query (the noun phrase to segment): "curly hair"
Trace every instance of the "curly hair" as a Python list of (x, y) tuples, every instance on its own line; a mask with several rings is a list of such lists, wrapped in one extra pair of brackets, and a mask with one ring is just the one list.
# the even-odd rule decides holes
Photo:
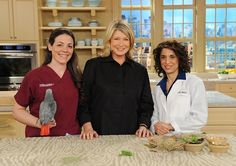
[(163, 76), (163, 74), (165, 78), (166, 77), (166, 73), (165, 72), (161, 66), (160, 58), (162, 49), (165, 48), (172, 50), (176, 55), (178, 59), (179, 65), (179, 71), (183, 71), (187, 73), (191, 72), (190, 71), (190, 60), (188, 56), (187, 48), (183, 45), (175, 40), (172, 41), (165, 41), (159, 44), (158, 45), (153, 51), (154, 59), (155, 61), (155, 65), (154, 66), (157, 73), (159, 77)]

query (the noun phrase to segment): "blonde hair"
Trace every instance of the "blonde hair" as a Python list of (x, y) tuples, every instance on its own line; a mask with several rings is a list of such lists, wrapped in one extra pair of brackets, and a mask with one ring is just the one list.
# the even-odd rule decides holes
[(108, 27), (106, 33), (105, 45), (103, 50), (101, 54), (102, 57), (106, 57), (110, 55), (111, 53), (110, 45), (110, 41), (115, 31), (119, 30), (120, 31), (125, 34), (128, 38), (130, 42), (130, 48), (126, 55), (128, 58), (132, 59), (134, 50), (133, 51), (135, 37), (131, 27), (128, 24), (128, 23), (122, 20), (115, 20), (111, 22)]

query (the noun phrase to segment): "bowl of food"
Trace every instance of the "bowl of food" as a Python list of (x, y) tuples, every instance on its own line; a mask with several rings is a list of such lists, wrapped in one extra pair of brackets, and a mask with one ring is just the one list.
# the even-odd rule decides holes
[(180, 139), (184, 142), (185, 142), (184, 146), (184, 150), (186, 151), (193, 152), (199, 152), (203, 149), (204, 145), (204, 138), (199, 135), (193, 134), (189, 134), (191, 135), (182, 135), (184, 136)]
[(218, 137), (212, 136), (214, 137), (209, 137), (207, 138), (208, 144), (208, 148), (209, 148), (211, 152), (218, 153), (226, 153), (228, 151), (229, 147), (229, 145), (226, 138), (224, 137)]
[(217, 145), (209, 144), (208, 147), (209, 148), (211, 152), (216, 153), (227, 153), (229, 148), (229, 144), (225, 145)]
[(219, 74), (217, 74), (219, 79), (221, 80), (225, 80), (229, 78), (229, 72), (226, 70), (222, 70), (217, 73)]
[(228, 74), (217, 74), (218, 78), (221, 80), (227, 80), (229, 76)]

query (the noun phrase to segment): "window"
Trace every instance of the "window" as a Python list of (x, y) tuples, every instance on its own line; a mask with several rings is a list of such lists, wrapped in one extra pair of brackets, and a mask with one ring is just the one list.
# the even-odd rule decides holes
[[(206, 48), (205, 52), (206, 58), (206, 67), (205, 65), (206, 70), (217, 70), (225, 68), (236, 68), (235, 62), (236, 52), (236, 19), (235, 15), (236, 7), (236, 0), (206, 0), (206, 13), (205, 26)], [(235, 7), (231, 7), (233, 3)]]
[(121, 0), (121, 14), (122, 19), (127, 21), (131, 26), (134, 32), (136, 40), (135, 41), (135, 49), (134, 60), (135, 60), (140, 63), (147, 67), (149, 69), (151, 69), (151, 54), (150, 56), (151, 45), (151, 0)]
[(163, 9), (163, 38), (164, 40), (175, 39), (182, 42), (187, 47), (191, 62), (192, 64), (193, 54), (193, 46), (195, 42), (194, 39), (194, 12), (194, 8), (193, 1), (191, 0), (164, 0), (163, 3), (164, 8)]
[(175, 39), (183, 43), (188, 49), (192, 67), (191, 71), (202, 72), (209, 72), (213, 71), (215, 72), (223, 68), (236, 68), (236, 18), (235, 14), (236, 8), (236, 0), (120, 0), (121, 6), (120, 13), (123, 19), (128, 21), (132, 26), (134, 30), (136, 39), (136, 48), (135, 60), (145, 65), (149, 69), (154, 65), (150, 63), (152, 54), (151, 52), (151, 46), (155, 46), (162, 41)]

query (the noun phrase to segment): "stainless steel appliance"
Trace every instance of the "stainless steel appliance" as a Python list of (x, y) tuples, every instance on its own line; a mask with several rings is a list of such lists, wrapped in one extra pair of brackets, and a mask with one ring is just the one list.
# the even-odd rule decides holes
[(26, 73), (36, 67), (36, 55), (37, 51), (36, 48), (36, 44), (18, 44), (0, 43), (0, 90), (15, 90), (19, 88), (19, 86), (23, 79)]

